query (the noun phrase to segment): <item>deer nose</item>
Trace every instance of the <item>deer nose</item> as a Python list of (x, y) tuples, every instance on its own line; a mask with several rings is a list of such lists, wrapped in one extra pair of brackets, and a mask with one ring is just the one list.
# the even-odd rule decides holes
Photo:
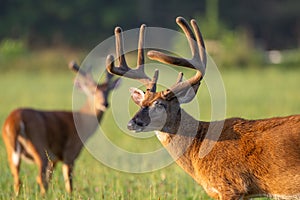
[(130, 120), (127, 125), (127, 128), (130, 130), (134, 130), (135, 124), (133, 120)]
[(135, 121), (134, 121), (136, 125), (142, 127), (146, 126), (146, 123), (138, 118), (136, 118)]
[(139, 118), (135, 118), (131, 120), (130, 120), (127, 125), (127, 128), (130, 130), (135, 130), (139, 127), (145, 127), (146, 125), (146, 123), (140, 119)]
[(149, 107), (145, 107), (145, 108), (140, 109), (136, 115), (131, 119), (127, 125), (127, 127), (129, 130), (138, 131), (138, 132), (144, 129), (150, 122), (151, 121), (148, 112)]

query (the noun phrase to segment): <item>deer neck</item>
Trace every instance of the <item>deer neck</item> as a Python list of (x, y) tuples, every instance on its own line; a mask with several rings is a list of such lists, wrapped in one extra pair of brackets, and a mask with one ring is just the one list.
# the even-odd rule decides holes
[(98, 109), (96, 109), (93, 103), (90, 103), (90, 101), (86, 101), (86, 102), (81, 108), (79, 112), (85, 115), (89, 115), (93, 117), (96, 117), (98, 121), (97, 125), (100, 122), (104, 113), (104, 110)]
[(173, 120), (173, 125), (171, 122), (166, 128), (166, 126), (160, 131), (156, 132), (157, 137), (173, 158), (177, 163), (181, 167), (192, 176), (194, 175), (194, 171), (192, 161), (193, 153), (196, 149), (194, 148), (199, 148), (203, 139), (205, 135), (205, 130), (207, 127), (207, 123), (199, 121), (195, 119), (190, 115), (182, 109), (180, 109), (180, 114), (176, 115), (178, 116), (176, 120)]
[(74, 118), (78, 134), (80, 135), (81, 139), (85, 141), (86, 140), (96, 131), (103, 116), (104, 112), (103, 110), (98, 110), (94, 108), (95, 107), (88, 102), (90, 101), (87, 101), (79, 111), (75, 112)]

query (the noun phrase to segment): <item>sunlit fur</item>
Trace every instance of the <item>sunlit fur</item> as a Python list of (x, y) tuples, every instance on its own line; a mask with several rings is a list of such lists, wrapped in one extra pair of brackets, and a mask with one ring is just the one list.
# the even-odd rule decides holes
[[(296, 199), (300, 193), (300, 115), (258, 120), (248, 120), (240, 118), (232, 118), (224, 120), (224, 126), (220, 135), (217, 139), (211, 151), (205, 157), (200, 157), (200, 148), (203, 143), (212, 140), (214, 132), (207, 134), (208, 126), (218, 126), (219, 122), (204, 122), (196, 120), (182, 109), (177, 98), (166, 100), (161, 92), (151, 93), (147, 91), (140, 105), (142, 108), (149, 107), (149, 110), (155, 110), (156, 103), (160, 102), (166, 105), (165, 112), (156, 112), (147, 127), (139, 128), (142, 130), (158, 130), (156, 134), (158, 138), (178, 164), (201, 185), (210, 196), (216, 199), (238, 199), (256, 196), (264, 196), (273, 197), (277, 199)], [(164, 121), (160, 120), (160, 113), (166, 113), (167, 118)], [(165, 124), (160, 124), (161, 129), (156, 129), (156, 126), (151, 126), (151, 123), (155, 124), (160, 122)], [(138, 117), (143, 121), (142, 115), (138, 116), (134, 116), (131, 121)]]

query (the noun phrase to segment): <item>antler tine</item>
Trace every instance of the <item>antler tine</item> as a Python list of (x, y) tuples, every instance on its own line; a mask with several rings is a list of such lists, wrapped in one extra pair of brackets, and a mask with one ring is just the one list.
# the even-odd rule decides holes
[[(195, 20), (191, 20), (191, 24), (193, 28), (194, 33), (189, 25), (185, 19), (181, 17), (177, 17), (176, 22), (181, 28), (184, 32), (189, 43), (190, 48), (192, 53), (192, 59), (188, 59), (177, 57), (171, 56), (161, 52), (157, 51), (149, 51), (148, 56), (149, 58), (163, 63), (176, 65), (188, 68), (196, 69), (197, 71), (195, 75), (186, 81), (182, 82), (182, 80), (178, 81), (169, 89), (164, 94), (170, 94), (171, 92), (175, 94), (183, 90), (192, 86), (196, 91), (199, 85), (202, 78), (202, 71), (204, 71), (206, 64), (206, 58), (205, 47), (203, 39), (200, 31)], [(177, 79), (183, 79), (182, 78)], [(178, 75), (181, 76), (183, 75)]]
[(116, 48), (116, 54), (119, 61), (119, 65), (117, 68), (114, 64), (114, 58), (112, 55), (108, 55), (106, 64), (108, 72), (121, 76), (128, 77), (126, 78), (136, 79), (143, 83), (144, 84), (149, 88), (148, 84), (149, 85), (151, 85), (151, 79), (145, 74), (144, 69), (144, 36), (146, 25), (142, 24), (140, 28), (139, 39), (138, 48), (138, 52), (137, 67), (134, 69), (129, 68), (126, 62), (126, 61), (123, 48), (123, 39), (122, 30), (119, 26), (115, 28)]
[(83, 75), (85, 76), (85, 72), (81, 70), (80, 69), (79, 65), (74, 61), (71, 61), (68, 66), (69, 66), (70, 69), (77, 73), (78, 72)]
[(81, 67), (74, 61), (71, 61), (69, 64), (69, 68), (75, 72), (80, 74), (81, 78), (82, 77), (91, 84), (95, 84), (95, 85), (97, 84), (94, 80), (90, 72), (88, 72), (92, 69), (91, 68), (90, 66), (89, 69), (86, 71), (85, 71), (79, 68)]
[(69, 64), (69, 68), (75, 72), (77, 73), (77, 72), (82, 76), (88, 78), (90, 78), (88, 73), (84, 71), (81, 69), (80, 70), (80, 66), (74, 61), (71, 61)]
[[(207, 60), (206, 53), (205, 48), (206, 50), (204, 40), (199, 28), (199, 26), (197, 24), (196, 20), (192, 19), (191, 22), (191, 24), (195, 33), (196, 37), (196, 39), (199, 51), (201, 52), (199, 52), (200, 60), (201, 60), (204, 67), (205, 68), (206, 68), (207, 62)], [(204, 68), (203, 72), (205, 70)]]
[(199, 60), (198, 48), (197, 48), (196, 38), (192, 30), (188, 24), (188, 22), (182, 17), (177, 17), (176, 20), (176, 22), (184, 32), (189, 43), (190, 49), (191, 47), (192, 56), (192, 60), (195, 59)]
[(116, 44), (115, 42), (116, 48), (116, 54), (119, 61), (120, 68), (121, 68), (127, 71), (130, 70), (128, 66), (125, 58), (124, 49), (124, 45), (122, 31), (121, 27), (116, 27), (114, 33), (115, 31)]
[[(144, 48), (145, 32), (146, 25), (144, 24), (142, 24), (140, 28), (139, 36), (138, 47), (138, 55), (137, 64), (137, 68), (144, 68), (144, 51), (143, 47)], [(142, 69), (143, 71), (145, 70), (143, 69)]]
[(158, 78), (159, 72), (159, 71), (157, 68), (154, 73), (154, 75), (150, 83), (149, 84), (148, 88), (151, 92), (155, 92), (156, 90), (156, 86)]
[[(201, 65), (202, 65), (200, 53), (199, 55), (199, 49), (196, 42), (195, 41), (202, 37), (198, 27), (197, 31), (198, 30), (197, 36), (196, 38), (190, 27), (185, 19), (181, 17), (177, 17), (176, 21), (177, 23), (181, 28), (184, 32), (189, 42), (190, 47), (192, 52), (192, 56), (193, 56), (191, 60), (186, 59), (172, 56), (166, 54), (158, 51), (149, 51), (147, 55), (150, 59), (159, 61), (160, 62), (168, 64), (171, 64), (184, 67), (195, 69), (200, 69)], [(197, 27), (195, 20), (193, 20), (193, 26)], [(205, 45), (204, 48), (205, 50)]]
[[(181, 83), (183, 79), (183, 74), (184, 73), (180, 72), (179, 71), (177, 79), (175, 83), (171, 88), (172, 88)], [(166, 90), (169, 91), (170, 91), (170, 89)]]
[(177, 84), (181, 82), (182, 82), (183, 78), (183, 73), (181, 72), (179, 72), (176, 83), (174, 84)]

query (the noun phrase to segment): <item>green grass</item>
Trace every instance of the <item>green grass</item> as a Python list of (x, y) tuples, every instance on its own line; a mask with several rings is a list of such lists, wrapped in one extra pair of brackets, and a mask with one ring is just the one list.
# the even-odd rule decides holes
[[(210, 199), (203, 190), (182, 170), (175, 163), (158, 171), (141, 174), (134, 174), (117, 171), (102, 164), (91, 156), (88, 151), (83, 150), (76, 162), (74, 176), (74, 193), (70, 196), (65, 193), (61, 169), (61, 165), (57, 166), (48, 192), (44, 199), (114, 199), (118, 200), (133, 199), (147, 199), (151, 200), (158, 199), (185, 199), (189, 200), (198, 199)], [(295, 68), (287, 70), (272, 68), (251, 70), (249, 69), (221, 70), (226, 90), (227, 100), (227, 117), (235, 116), (253, 119), (288, 115), (300, 113), (300, 94), (299, 90), (300, 68)], [(59, 109), (68, 110), (72, 108), (72, 87), (74, 75), (66, 69), (58, 72), (45, 70), (38, 72), (22, 70), (10, 70), (1, 75), (0, 84), (0, 100), (1, 104), (0, 111), (0, 124), (2, 125), (5, 118), (10, 111), (18, 107), (32, 107), (42, 109)], [(35, 166), (23, 162), (21, 168), (21, 178), (23, 182), (20, 195), (17, 199), (40, 199), (39, 190), (35, 181), (37, 171)], [(143, 139), (132, 139), (127, 136), (122, 136), (122, 132), (112, 126), (110, 109), (103, 120), (103, 128), (111, 131), (109, 136), (116, 144), (142, 151), (147, 140)], [(14, 199), (12, 188), (13, 181), (8, 167), (5, 149), (2, 139), (0, 139), (0, 199)], [(204, 83), (200, 89), (198, 95), (201, 113), (201, 120), (210, 120), (210, 98)], [(160, 145), (154, 137), (148, 140), (156, 147)]]

